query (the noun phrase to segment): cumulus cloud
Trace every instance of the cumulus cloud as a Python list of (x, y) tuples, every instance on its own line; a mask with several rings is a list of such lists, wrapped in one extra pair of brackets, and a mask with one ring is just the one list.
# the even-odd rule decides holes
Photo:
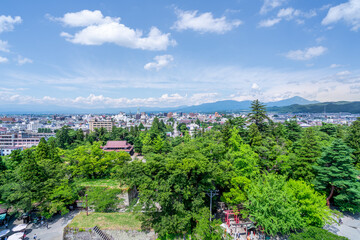
[(22, 21), (21, 17), (19, 16), (12, 17), (10, 16), (1, 15), (0, 18), (0, 33), (7, 31), (12, 31), (14, 29), (14, 25), (17, 24), (21, 23)]
[(168, 65), (168, 64), (174, 60), (173, 56), (171, 55), (160, 55), (162, 56), (157, 56), (154, 58), (154, 62), (150, 62), (145, 65), (144, 68), (144, 69), (149, 70), (154, 69), (159, 70), (164, 67)]
[(20, 56), (18, 56), (17, 61), (18, 64), (21, 65), (28, 63), (33, 63), (33, 59), (32, 61), (31, 59)]
[(241, 20), (233, 20), (231, 21), (227, 20), (225, 16), (218, 18), (214, 18), (213, 13), (209, 12), (198, 14), (198, 11), (188, 11), (176, 10), (176, 15), (177, 13), (178, 20), (174, 23), (173, 28), (179, 31), (186, 30), (190, 29), (198, 32), (205, 33), (207, 32), (221, 34), (225, 33), (242, 24)]
[(90, 45), (101, 45), (105, 43), (113, 43), (121, 46), (135, 49), (152, 50), (165, 50), (170, 46), (176, 45), (176, 41), (170, 38), (170, 33), (162, 33), (157, 27), (152, 27), (146, 37), (141, 30), (135, 30), (128, 27), (121, 23), (120, 22), (120, 18), (114, 18), (102, 15), (101, 11), (97, 10), (94, 11), (84, 10), (83, 11), (71, 13), (67, 13), (61, 18), (50, 18), (62, 22), (65, 26), (74, 27), (85, 27), (74, 34), (63, 32), (60, 35), (66, 39), (66, 40), (75, 44)]
[(313, 58), (317, 57), (323, 54), (327, 51), (327, 48), (326, 48), (322, 46), (319, 46), (315, 47), (307, 48), (303, 50), (297, 50), (289, 51), (285, 56), (290, 59), (295, 60), (309, 60)]
[(4, 41), (0, 40), (0, 51), (5, 52), (9, 52), (9, 46), (7, 41)]
[(67, 13), (61, 18), (54, 18), (50, 16), (50, 19), (62, 22), (64, 24), (71, 27), (84, 27), (92, 25), (96, 25), (106, 23), (115, 22), (119, 22), (121, 18), (118, 18), (104, 17), (100, 10), (91, 11), (87, 10), (83, 10), (78, 12), (72, 13)]
[(264, 20), (259, 23), (259, 27), (270, 27), (275, 25), (279, 23), (282, 20), (279, 18), (273, 18), (275, 19), (270, 19)]
[(0, 63), (4, 63), (8, 62), (8, 59), (5, 57), (1, 57), (0, 55)]
[(283, 5), (287, 0), (264, 0), (264, 2), (260, 10), (260, 14), (265, 14), (270, 11)]
[(329, 25), (337, 22), (342, 20), (346, 22), (348, 24), (352, 26), (351, 30), (356, 31), (360, 28), (360, 1), (358, 0), (349, 0), (348, 2), (332, 7), (329, 10), (326, 17), (322, 20), (322, 24), (325, 25)]

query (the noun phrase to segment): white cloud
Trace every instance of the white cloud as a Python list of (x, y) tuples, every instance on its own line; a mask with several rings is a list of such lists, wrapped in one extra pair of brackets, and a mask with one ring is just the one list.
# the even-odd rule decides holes
[(5, 52), (9, 52), (9, 46), (7, 41), (4, 41), (0, 40), (0, 51)]
[(8, 62), (8, 59), (5, 57), (1, 57), (0, 55), (0, 63), (4, 63)]
[(12, 31), (14, 29), (14, 25), (22, 22), (22, 20), (20, 16), (15, 16), (14, 18), (10, 16), (1, 15), (0, 18), (0, 33), (6, 31)]
[(70, 34), (66, 32), (61, 32), (60, 35), (62, 37), (69, 38), (67, 39), (73, 38), (73, 35)]
[(352, 74), (350, 73), (352, 72), (345, 70), (347, 71), (342, 71), (335, 74), (338, 76), (344, 76)]
[(195, 105), (215, 101), (219, 93), (196, 93), (190, 96), (186, 95), (181, 95), (177, 93), (173, 94), (164, 94), (159, 97), (139, 98), (113, 98), (100, 95), (91, 94), (85, 98), (81, 96), (73, 98), (57, 98), (48, 96), (40, 97), (36, 97), (17, 94), (6, 91), (2, 91), (0, 88), (0, 99), (1, 103), (30, 104), (51, 104), (59, 106), (69, 106), (81, 108), (104, 108), (135, 107), (139, 106), (146, 107), (160, 106), (165, 107), (172, 107), (180, 105)]
[(96, 10), (94, 11), (85, 10), (75, 13), (67, 13), (61, 18), (54, 18), (59, 21), (60, 21), (66, 25), (72, 27), (86, 27), (74, 34), (63, 32), (60, 35), (68, 41), (76, 44), (89, 45), (101, 45), (105, 43), (113, 43), (121, 46), (135, 49), (152, 50), (166, 50), (168, 46), (172, 46), (176, 44), (175, 40), (170, 39), (170, 33), (163, 34), (158, 28), (154, 27), (151, 28), (147, 36), (143, 36), (142, 31), (132, 29), (120, 23), (120, 18), (104, 17), (100, 11)]
[(145, 65), (144, 68), (144, 69), (149, 70), (154, 69), (159, 70), (164, 67), (168, 65), (168, 64), (174, 60), (172, 55), (160, 55), (162, 56), (157, 56), (154, 58), (154, 62), (150, 62)]
[(83, 11), (72, 13), (67, 13), (61, 18), (51, 18), (51, 19), (59, 21), (70, 27), (84, 27), (92, 25), (96, 25), (106, 23), (115, 22), (119, 22), (121, 18), (118, 18), (104, 17), (100, 10), (91, 11), (87, 10), (81, 10)]
[(329, 25), (337, 22), (341, 20), (345, 21), (347, 23), (352, 26), (352, 31), (357, 31), (360, 27), (360, 1), (358, 0), (349, 0), (348, 2), (332, 7), (329, 10), (326, 17), (322, 20), (322, 24), (325, 25)]
[(275, 19), (270, 19), (264, 20), (259, 23), (259, 27), (269, 27), (274, 26), (274, 25), (279, 23), (282, 20), (279, 18), (273, 18)]
[(291, 20), (295, 20), (298, 24), (302, 24), (305, 22), (303, 18), (310, 18), (316, 16), (316, 11), (312, 10), (308, 12), (303, 12), (299, 10), (290, 7), (288, 8), (283, 8), (279, 10), (276, 16), (276, 17), (261, 21), (259, 24), (259, 27), (270, 27), (281, 22), (283, 20), (289, 21)]
[(17, 61), (18, 64), (21, 65), (28, 63), (33, 63), (33, 59), (32, 61), (31, 59), (20, 56), (18, 56)]
[[(8, 70), (3, 73), (6, 80), (1, 87), (6, 88), (18, 88), (22, 86), (31, 86), (46, 90), (46, 95), (52, 97), (60, 91), (65, 91), (69, 94), (80, 94), (71, 96), (71, 98), (57, 98), (57, 102), (49, 102), (49, 104), (87, 108), (111, 107), (142, 106), (162, 107), (198, 104), (208, 102), (233, 98), (237, 100), (252, 100), (258, 98), (262, 101), (274, 101), (295, 96), (301, 96), (308, 99), (315, 99), (321, 101), (339, 101), (344, 100), (355, 101), (359, 99), (359, 93), (353, 90), (355, 85), (360, 85), (360, 70), (348, 69), (350, 74), (338, 75), (340, 69), (332, 69), (328, 67), (320, 68), (307, 68), (303, 70), (290, 70), (286, 67), (278, 69), (257, 67), (249, 68), (236, 65), (230, 66), (211, 65), (207, 66), (202, 66), (192, 63), (186, 68), (178, 67), (175, 75), (172, 71), (159, 71), (156, 75), (150, 74), (143, 75), (138, 72), (107, 68), (101, 68), (97, 66), (74, 66), (74, 72), (68, 72), (64, 75), (60, 72), (44, 76), (34, 74), (30, 72), (21, 72), (14, 70)], [(6, 104), (8, 102), (1, 99), (9, 98), (14, 95), (21, 95), (22, 99), (31, 98), (24, 93), (33, 94), (30, 89), (23, 92), (14, 92), (7, 96), (0, 94), (0, 103)], [(139, 94), (139, 97), (131, 98), (106, 98), (107, 94), (114, 96), (129, 95), (133, 89), (137, 89), (134, 94)], [(154, 93), (151, 98), (140, 96), (145, 88)], [(58, 89), (59, 86), (75, 87), (76, 91), (69, 93), (69, 89)], [(252, 89), (254, 82), (259, 86), (258, 90)], [(155, 92), (168, 93), (157, 96)], [(78, 95), (83, 96), (74, 102)], [(98, 93), (90, 97), (89, 93)], [(42, 99), (42, 97), (36, 95), (36, 99)], [(174, 95), (174, 88), (179, 95)], [(100, 99), (97, 104), (96, 99)], [(46, 102), (42, 100), (41, 104)]]
[(331, 63), (330, 68), (337, 68), (342, 66), (338, 64), (337, 64), (332, 64)]
[(296, 10), (292, 8), (283, 8), (285, 9), (280, 9), (277, 15), (277, 17), (282, 18), (288, 19), (289, 20), (300, 15), (302, 13), (298, 10)]
[(322, 6), (322, 8), (321, 6), (319, 10), (321, 11), (328, 10), (330, 8), (331, 8), (332, 5), (330, 4), (326, 4)]
[(261, 14), (265, 14), (270, 11), (283, 5), (287, 0), (264, 0), (264, 3), (261, 8), (260, 13)]
[(255, 90), (259, 90), (260, 88), (258, 84), (257, 83), (253, 83), (251, 89)]
[(318, 37), (317, 39), (316, 37), (316, 42), (319, 43), (320, 43), (326, 40), (326, 38), (324, 37)]
[(297, 50), (289, 51), (285, 56), (290, 59), (295, 60), (308, 60), (319, 56), (323, 54), (327, 51), (327, 48), (326, 48), (322, 46), (316, 46), (318, 47), (313, 47), (302, 50)]
[(203, 33), (208, 32), (222, 34), (233, 29), (233, 28), (237, 27), (243, 23), (239, 20), (228, 21), (225, 16), (218, 18), (214, 18), (211, 12), (201, 13), (203, 14), (198, 14), (198, 11), (186, 11), (176, 10), (176, 15), (177, 13), (178, 20), (174, 23), (173, 28), (180, 31), (189, 29)]

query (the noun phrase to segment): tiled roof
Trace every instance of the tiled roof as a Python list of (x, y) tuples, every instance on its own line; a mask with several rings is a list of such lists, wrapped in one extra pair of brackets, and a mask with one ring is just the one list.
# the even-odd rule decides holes
[(108, 141), (106, 145), (102, 148), (125, 148), (129, 146), (132, 146), (126, 142), (128, 141)]

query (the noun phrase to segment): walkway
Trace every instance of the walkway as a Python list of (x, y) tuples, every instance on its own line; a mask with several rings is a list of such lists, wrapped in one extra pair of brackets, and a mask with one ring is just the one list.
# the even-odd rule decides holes
[(327, 225), (323, 228), (335, 234), (349, 238), (351, 240), (359, 240), (360, 238), (360, 214), (353, 215), (351, 214), (344, 214), (344, 216), (342, 219), (343, 223), (340, 225), (337, 224)]
[(27, 239), (28, 239), (32, 240), (35, 233), (37, 235), (37, 239), (40, 240), (62, 240), (63, 238), (63, 231), (65, 227), (79, 212), (77, 209), (76, 211), (72, 211), (69, 213), (63, 216), (56, 216), (54, 220), (48, 224), (48, 230), (46, 226), (35, 226), (32, 224), (29, 225), (26, 232), (27, 232)]

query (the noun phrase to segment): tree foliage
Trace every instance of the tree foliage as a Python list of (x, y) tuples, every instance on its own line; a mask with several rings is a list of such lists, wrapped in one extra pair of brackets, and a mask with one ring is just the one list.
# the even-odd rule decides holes
[(246, 205), (249, 211), (250, 218), (256, 222), (260, 226), (264, 228), (266, 233), (273, 235), (279, 233), (288, 234), (293, 231), (298, 230), (310, 225), (315, 226), (322, 226), (326, 223), (331, 221), (331, 212), (326, 206), (325, 199), (303, 181), (299, 181), (291, 180), (287, 183), (285, 178), (281, 176), (277, 176), (273, 174), (265, 174), (258, 178), (254, 184), (251, 184), (247, 191), (248, 201)]
[(315, 182), (314, 182), (317, 189), (327, 194), (327, 203), (330, 207), (330, 202), (334, 202), (335, 205), (339, 207), (342, 211), (359, 212), (360, 208), (360, 183), (358, 179), (359, 173), (353, 164), (354, 160), (351, 156), (352, 150), (340, 139), (336, 139), (325, 151), (314, 167), (316, 174)]

